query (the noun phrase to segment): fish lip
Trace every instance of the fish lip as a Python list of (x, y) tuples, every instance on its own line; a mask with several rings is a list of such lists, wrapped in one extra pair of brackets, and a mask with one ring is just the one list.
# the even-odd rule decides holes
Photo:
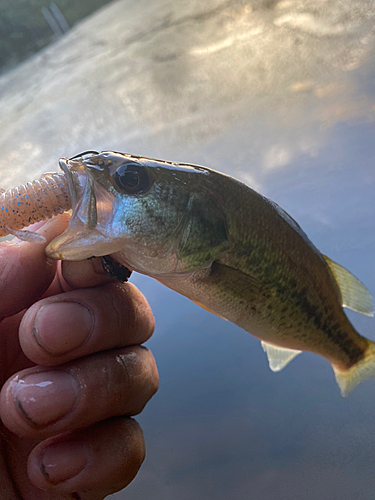
[(59, 159), (59, 165), (60, 167), (63, 171), (66, 176), (66, 170), (70, 170), (70, 166), (69, 164), (70, 160), (67, 158), (64, 157)]
[(88, 155), (91, 156), (98, 156), (99, 154), (99, 152), (92, 150), (88, 150), (90, 151), (85, 151), (79, 154), (72, 156), (74, 157), (69, 158), (69, 160), (82, 159), (82, 162), (85, 158), (84, 157)]
[(78, 173), (82, 173), (84, 170), (84, 163), (78, 159), (72, 159), (64, 157), (61, 157), (59, 161), (59, 165), (60, 167), (63, 171), (65, 175), (69, 175), (68, 174), (73, 172)]
[(85, 171), (87, 174), (91, 171), (96, 171), (103, 172), (105, 169), (104, 165), (101, 164), (102, 160), (98, 158), (97, 162), (93, 161), (95, 157), (94, 156), (87, 158), (80, 156), (69, 158), (64, 157), (60, 158), (59, 163), (60, 168), (62, 169), (65, 175), (69, 175), (69, 172), (78, 172), (82, 173)]
[(94, 158), (98, 158), (99, 163), (101, 163), (101, 154), (96, 151), (91, 150), (89, 151), (85, 151), (79, 154), (73, 156), (69, 158), (64, 157), (60, 158), (59, 163), (62, 168), (68, 166), (73, 167), (81, 164), (82, 166), (86, 164), (95, 165), (91, 160)]

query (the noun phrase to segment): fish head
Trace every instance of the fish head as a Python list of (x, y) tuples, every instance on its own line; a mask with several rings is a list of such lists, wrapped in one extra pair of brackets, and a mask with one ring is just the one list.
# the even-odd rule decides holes
[[(177, 164), (120, 153), (106, 151), (99, 154), (93, 153), (71, 159), (62, 158), (59, 163), (67, 177), (72, 203), (72, 213), (69, 225), (65, 232), (50, 243), (46, 250), (48, 257), (69, 260), (80, 260), (94, 256), (113, 255), (130, 269), (149, 274), (171, 273), (188, 270), (194, 266), (190, 255), (196, 250), (201, 252), (199, 240), (210, 231), (214, 232), (219, 228), (218, 238), (222, 238), (222, 212), (214, 209), (208, 219), (215, 219), (215, 213), (219, 212), (220, 224), (205, 223), (205, 218), (201, 211), (207, 211), (207, 191), (200, 180), (203, 176), (209, 176), (209, 171), (203, 167)], [(206, 260), (212, 262), (211, 256), (206, 256)], [(210, 242), (217, 239), (213, 234)]]

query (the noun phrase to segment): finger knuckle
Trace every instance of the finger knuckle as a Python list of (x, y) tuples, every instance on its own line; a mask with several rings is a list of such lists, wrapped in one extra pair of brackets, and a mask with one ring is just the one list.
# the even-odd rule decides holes
[(159, 378), (155, 360), (151, 352), (146, 348), (142, 346), (137, 346), (133, 348), (131, 356), (131, 369), (129, 366), (129, 357), (125, 368), (127, 379), (128, 392), (132, 401), (132, 410), (130, 414), (133, 415), (139, 414), (143, 409), (147, 403), (158, 390)]

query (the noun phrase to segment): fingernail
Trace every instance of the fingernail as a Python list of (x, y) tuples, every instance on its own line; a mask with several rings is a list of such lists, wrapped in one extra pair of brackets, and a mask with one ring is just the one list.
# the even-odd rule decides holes
[[(58, 302), (44, 305), (40, 308), (34, 320), (33, 331), (34, 338), (40, 347), (51, 355), (61, 355), (79, 347), (84, 343), (92, 331), (93, 319), (91, 311), (83, 305), (75, 302)], [(65, 332), (62, 335), (56, 335), (57, 330)]]
[(57, 484), (72, 478), (81, 472), (86, 466), (89, 460), (89, 450), (84, 444), (75, 442), (67, 442), (51, 445), (49, 446), (42, 451), (40, 468), (45, 478), (52, 484)]
[(44, 427), (53, 423), (60, 419), (72, 410), (78, 399), (79, 395), (79, 388), (75, 378), (70, 373), (60, 370), (41, 372), (28, 375), (18, 380), (13, 390), (13, 396), (18, 409), (24, 418), (32, 425), (36, 427)]

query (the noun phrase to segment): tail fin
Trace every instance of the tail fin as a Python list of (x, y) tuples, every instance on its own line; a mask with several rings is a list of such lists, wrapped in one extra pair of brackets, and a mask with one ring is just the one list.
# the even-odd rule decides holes
[(375, 378), (375, 342), (369, 341), (368, 347), (366, 350), (365, 357), (354, 365), (349, 370), (343, 371), (339, 370), (333, 367), (335, 374), (336, 380), (341, 392), (341, 395), (345, 397), (359, 384), (364, 381), (371, 378)]

